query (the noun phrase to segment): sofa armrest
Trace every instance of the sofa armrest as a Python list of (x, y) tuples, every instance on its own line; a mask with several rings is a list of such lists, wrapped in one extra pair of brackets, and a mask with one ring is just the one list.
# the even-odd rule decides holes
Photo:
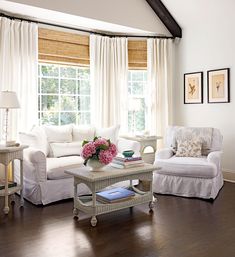
[(140, 156), (140, 147), (141, 147), (140, 143), (136, 141), (123, 138), (119, 138), (117, 144), (118, 152), (121, 153), (126, 150), (133, 150), (135, 155), (138, 156)]
[(172, 157), (174, 153), (173, 153), (172, 149), (168, 148), (165, 148), (161, 149), (157, 151), (155, 156), (155, 160), (158, 159), (168, 159)]
[(30, 148), (25, 149), (24, 152), (24, 161), (31, 163), (34, 167), (35, 176), (37, 180), (37, 182), (43, 182), (47, 180), (47, 174), (46, 169), (47, 171), (46, 161), (46, 157), (44, 153), (38, 149), (29, 147)]
[(207, 157), (207, 161), (216, 165), (218, 170), (222, 169), (221, 168), (221, 161), (222, 151), (214, 151), (210, 153), (209, 153)]

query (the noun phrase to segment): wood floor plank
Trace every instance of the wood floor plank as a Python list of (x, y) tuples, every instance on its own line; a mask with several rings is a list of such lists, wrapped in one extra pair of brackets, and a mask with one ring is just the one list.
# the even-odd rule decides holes
[(19, 209), (20, 203), (18, 196), (8, 216), (4, 215), (2, 211), (3, 205), (2, 197), (0, 201), (0, 257), (7, 257), (91, 257), (141, 257), (145, 256), (154, 257), (231, 257), (235, 256), (235, 183), (226, 182), (216, 200), (212, 202), (198, 199), (192, 199), (170, 196), (158, 195), (158, 201), (152, 214), (148, 212), (148, 205), (141, 205), (136, 207), (98, 216), (98, 225), (94, 229), (90, 225), (90, 217), (82, 213), (79, 221), (73, 219), (72, 214), (73, 204), (72, 200), (65, 201), (38, 208), (26, 201), (24, 209)]

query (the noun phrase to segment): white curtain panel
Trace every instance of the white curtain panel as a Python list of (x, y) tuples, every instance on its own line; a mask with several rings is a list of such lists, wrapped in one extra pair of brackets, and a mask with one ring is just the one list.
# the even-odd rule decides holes
[(147, 108), (149, 108), (148, 116), (147, 120), (149, 129), (151, 134), (155, 134), (160, 136), (164, 136), (167, 126), (171, 125), (172, 121), (172, 81), (173, 71), (172, 73), (173, 65), (173, 43), (172, 39), (160, 39), (147, 39), (147, 58), (148, 80), (149, 85), (148, 98), (148, 104)]
[[(92, 94), (91, 101), (92, 119), (92, 123), (99, 127), (107, 127), (120, 124), (123, 125), (127, 123), (127, 85), (128, 63), (128, 43), (127, 38), (113, 38), (94, 35), (90, 35), (90, 64), (91, 82)], [(121, 129), (125, 129), (122, 126)]]
[[(0, 18), (0, 91), (4, 90), (15, 91), (19, 99), (21, 108), (18, 110), (10, 110), (9, 115), (9, 136), (16, 140), (18, 131), (24, 131), (30, 129), (33, 124), (37, 123), (37, 107), (38, 109), (37, 95), (38, 49), (38, 29), (37, 25), (33, 23), (23, 22), (16, 20), (12, 20), (5, 18)], [(2, 130), (3, 124), (3, 117), (0, 120)], [(2, 111), (1, 116), (5, 113)]]

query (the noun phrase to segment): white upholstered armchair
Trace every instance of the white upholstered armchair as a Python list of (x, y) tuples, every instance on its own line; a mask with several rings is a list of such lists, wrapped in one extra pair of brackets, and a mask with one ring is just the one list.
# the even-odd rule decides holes
[[(207, 199), (215, 199), (219, 191), (223, 185), (223, 178), (221, 168), (222, 140), (222, 136), (219, 130), (214, 128), (194, 128), (173, 126), (167, 129), (166, 142), (166, 148), (162, 149), (156, 153), (155, 162), (154, 164), (161, 168), (154, 173), (153, 186), (153, 191), (157, 193), (166, 194), (170, 194), (187, 197), (197, 197)], [(178, 137), (189, 138), (189, 141), (196, 137), (199, 138), (202, 143), (202, 150), (201, 148), (202, 155), (199, 157), (178, 157), (174, 154), (177, 150), (177, 140)]]

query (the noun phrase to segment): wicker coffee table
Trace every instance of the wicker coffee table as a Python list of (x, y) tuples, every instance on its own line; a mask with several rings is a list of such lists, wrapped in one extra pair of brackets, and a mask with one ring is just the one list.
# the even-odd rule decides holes
[[(102, 171), (91, 171), (86, 167), (82, 167), (69, 170), (64, 172), (71, 175), (74, 177), (74, 209), (73, 214), (78, 218), (79, 211), (82, 211), (92, 216), (91, 221), (91, 226), (96, 226), (97, 222), (96, 215), (107, 213), (125, 208), (132, 207), (141, 204), (145, 203), (149, 203), (150, 210), (152, 210), (154, 205), (154, 199), (152, 189), (152, 182), (153, 172), (156, 168), (150, 164), (145, 164), (144, 166), (132, 168), (124, 169), (119, 169), (112, 167), (109, 165), (105, 167)], [(96, 192), (100, 191), (105, 188), (113, 184), (126, 180), (130, 181), (129, 189), (133, 190), (135, 192), (135, 196), (127, 200), (122, 201), (117, 203), (102, 203), (96, 200)], [(137, 179), (150, 181), (150, 186), (149, 191), (142, 191), (133, 186), (132, 181)], [(88, 186), (91, 191), (91, 196), (77, 196), (77, 186), (82, 183)]]

